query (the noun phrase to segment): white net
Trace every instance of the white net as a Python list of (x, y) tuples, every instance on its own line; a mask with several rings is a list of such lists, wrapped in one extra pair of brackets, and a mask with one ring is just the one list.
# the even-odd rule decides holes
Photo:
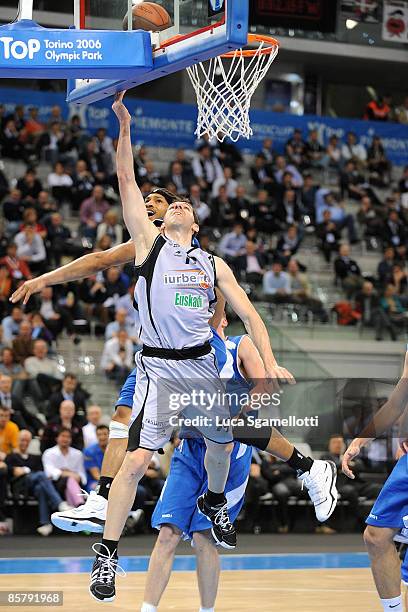
[(198, 138), (208, 133), (209, 139), (216, 138), (222, 143), (228, 136), (234, 143), (241, 137), (249, 139), (253, 133), (250, 121), (250, 110), (252, 97), (258, 86), (267, 73), (279, 50), (278, 42), (271, 40), (257, 40), (258, 48), (249, 52), (241, 49), (226, 55), (213, 58), (207, 62), (194, 65), (187, 68), (193, 86), (197, 94), (198, 114), (198, 122), (196, 132)]

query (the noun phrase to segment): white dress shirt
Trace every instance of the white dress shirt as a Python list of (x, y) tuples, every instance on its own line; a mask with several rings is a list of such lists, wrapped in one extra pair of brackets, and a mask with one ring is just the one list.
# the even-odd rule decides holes
[(57, 481), (60, 477), (63, 470), (69, 470), (80, 475), (81, 481), (84, 486), (88, 480), (85, 472), (83, 455), (81, 451), (70, 446), (66, 455), (62, 453), (58, 445), (55, 446), (44, 451), (42, 458), (45, 473), (47, 477)]

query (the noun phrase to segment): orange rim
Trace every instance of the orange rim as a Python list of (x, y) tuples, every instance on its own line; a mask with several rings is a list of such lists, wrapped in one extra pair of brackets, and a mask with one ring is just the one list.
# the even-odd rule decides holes
[(235, 50), (224, 54), (220, 57), (227, 58), (234, 58), (238, 54), (244, 57), (253, 57), (258, 54), (261, 55), (267, 55), (272, 53), (276, 48), (280, 46), (278, 41), (275, 38), (264, 35), (252, 34), (248, 34), (248, 44), (261, 43), (268, 45), (259, 52), (259, 47), (254, 49), (241, 49)]

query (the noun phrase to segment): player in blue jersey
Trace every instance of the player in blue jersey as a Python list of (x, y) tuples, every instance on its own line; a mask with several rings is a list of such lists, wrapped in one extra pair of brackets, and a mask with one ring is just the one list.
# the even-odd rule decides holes
[[(384, 611), (403, 612), (403, 607), (401, 593), (401, 566), (399, 557), (394, 544), (394, 537), (404, 526), (403, 517), (408, 514), (408, 459), (406, 446), (403, 445), (404, 454), (398, 461), (383, 487), (366, 521), (367, 525), (364, 534), (364, 538), (370, 558), (372, 572), (376, 586)], [(364, 446), (390, 429), (402, 416), (405, 423), (408, 412), (408, 352), (406, 352), (403, 374), (388, 400), (381, 408), (358, 438), (354, 439), (344, 454), (342, 468), (344, 473), (350, 478), (355, 478), (352, 469), (352, 462)], [(407, 431), (402, 431), (402, 438), (407, 439)]]
[[(160, 530), (150, 561), (145, 590), (142, 612), (155, 612), (169, 580), (175, 552), (178, 544), (182, 538), (192, 540), (197, 559), (198, 581), (202, 610), (209, 612), (214, 610), (220, 572), (220, 566), (218, 552), (211, 534), (211, 524), (207, 517), (200, 513), (196, 505), (196, 499), (207, 488), (207, 478), (204, 465), (205, 447), (204, 439), (192, 428), (183, 425), (180, 431), (181, 444), (175, 449), (171, 464), (169, 475), (152, 517), (152, 526)], [(264, 375), (264, 366), (257, 350), (248, 336), (241, 336), (225, 338), (224, 331), (228, 323), (224, 316), (217, 330), (213, 330), (212, 345), (215, 351), (220, 377), (226, 382), (226, 389), (237, 402), (230, 406), (231, 416), (235, 417), (240, 413), (241, 407), (237, 401), (241, 396), (246, 397), (251, 389), (251, 380), (263, 379)], [(241, 442), (235, 442), (232, 454), (229, 474), (226, 486), (226, 493), (230, 519), (235, 521), (242, 507), (245, 491), (249, 476), (253, 448)]]

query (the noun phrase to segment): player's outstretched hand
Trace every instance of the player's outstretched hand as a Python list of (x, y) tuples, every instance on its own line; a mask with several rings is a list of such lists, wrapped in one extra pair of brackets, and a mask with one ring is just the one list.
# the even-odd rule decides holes
[(276, 364), (276, 365), (266, 371), (266, 378), (267, 382), (271, 385), (274, 391), (280, 391), (280, 382), (291, 384), (296, 384), (295, 378), (287, 369)]
[(112, 108), (118, 118), (119, 122), (129, 122), (131, 119), (130, 113), (124, 104), (123, 101), (126, 91), (122, 91), (115, 95), (115, 100), (112, 106)]
[(350, 465), (355, 457), (360, 453), (361, 447), (359, 443), (353, 440), (345, 452), (343, 457), (342, 464), (342, 471), (347, 477), (351, 479), (355, 479), (355, 476), (351, 469)]
[(28, 302), (31, 296), (42, 291), (46, 286), (46, 282), (44, 278), (40, 276), (31, 280), (26, 281), (14, 292), (10, 298), (10, 302), (15, 303), (20, 302), (22, 299), (24, 306)]

